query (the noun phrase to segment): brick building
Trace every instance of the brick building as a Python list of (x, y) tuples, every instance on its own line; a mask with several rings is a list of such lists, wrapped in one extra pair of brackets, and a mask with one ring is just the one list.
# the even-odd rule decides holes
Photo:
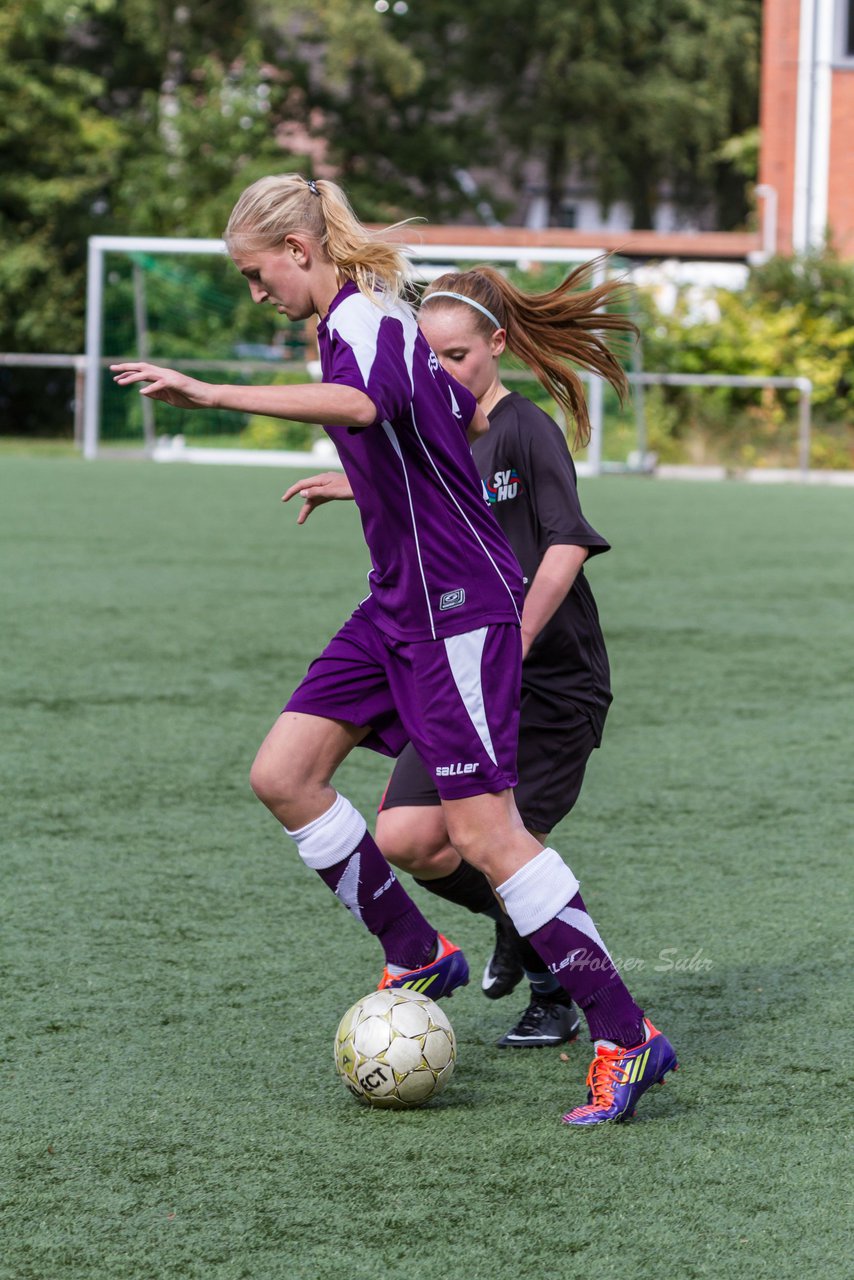
[(772, 252), (800, 252), (821, 244), (828, 233), (841, 255), (854, 258), (854, 0), (765, 0), (764, 7), (760, 121), (762, 138), (757, 196), (761, 206), (763, 249)]

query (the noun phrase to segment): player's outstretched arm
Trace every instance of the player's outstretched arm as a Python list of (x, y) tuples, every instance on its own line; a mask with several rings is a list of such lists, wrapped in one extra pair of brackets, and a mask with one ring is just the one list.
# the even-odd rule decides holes
[(304, 504), (297, 517), (297, 524), (304, 523), (315, 507), (335, 500), (352, 500), (353, 496), (352, 489), (345, 475), (339, 472), (325, 472), (300, 480), (288, 488), (282, 497), (283, 503), (298, 495), (303, 498)]
[(123, 386), (142, 383), (141, 394), (186, 409), (213, 408), (278, 417), (320, 425), (371, 426), (377, 421), (377, 408), (366, 393), (348, 385), (327, 383), (274, 386), (244, 386), (206, 383), (169, 369), (142, 362), (129, 362), (110, 366), (117, 384)]

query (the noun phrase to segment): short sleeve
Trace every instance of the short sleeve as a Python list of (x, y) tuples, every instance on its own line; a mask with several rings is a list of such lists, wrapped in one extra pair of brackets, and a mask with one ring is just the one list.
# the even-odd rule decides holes
[(530, 494), (544, 545), (574, 545), (588, 547), (590, 555), (607, 551), (611, 545), (589, 523), (583, 515), (578, 494), (576, 472), (572, 458), (560, 428), (549, 416), (532, 406), (537, 420), (529, 424), (535, 429), (523, 430), (518, 422), (516, 444), (522, 455), (524, 472), (528, 479)]
[(327, 324), (329, 344), (323, 370), (324, 382), (354, 387), (368, 395), (376, 407), (378, 422), (397, 419), (405, 412), (413, 397), (413, 362), (418, 333), (415, 317), (400, 307), (391, 312), (359, 293), (354, 293), (342, 301), (329, 316)]

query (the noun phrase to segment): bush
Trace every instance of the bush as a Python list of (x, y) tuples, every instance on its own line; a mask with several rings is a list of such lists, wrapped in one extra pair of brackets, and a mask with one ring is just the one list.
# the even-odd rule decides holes
[[(777, 259), (751, 271), (745, 290), (738, 292), (720, 289), (707, 292), (698, 302), (697, 289), (682, 288), (669, 315), (659, 311), (648, 294), (640, 293), (645, 368), (658, 371), (751, 376), (809, 377), (813, 384), (814, 436), (811, 463), (820, 467), (854, 466), (854, 389), (850, 372), (854, 364), (854, 263), (843, 262), (830, 251), (799, 258)], [(647, 396), (650, 444), (663, 458), (690, 448), (695, 460), (715, 459), (740, 465), (785, 462), (791, 454), (798, 396), (794, 390), (719, 388), (712, 390), (668, 388)]]
[(240, 443), (242, 447), (253, 449), (281, 449), (305, 452), (310, 450), (321, 429), (308, 424), (253, 414), (240, 436)]

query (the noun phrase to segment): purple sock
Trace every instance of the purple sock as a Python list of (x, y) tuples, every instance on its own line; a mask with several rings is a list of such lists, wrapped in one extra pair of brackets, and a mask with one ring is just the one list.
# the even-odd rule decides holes
[(580, 895), (578, 880), (554, 848), (545, 848), (496, 889), (519, 932), (532, 945), (550, 972), (578, 1004), (586, 1016), (591, 1038), (611, 1040), (623, 1047), (633, 1047), (645, 1038), (642, 1010), (637, 1006), (619, 975)]
[(592, 1040), (606, 1039), (625, 1047), (632, 1047), (646, 1038), (642, 1010), (635, 1002), (619, 975), (587, 911), (580, 893), (576, 893), (566, 906), (551, 920), (531, 934), (528, 939), (560, 983), (584, 1012)]
[(435, 953), (437, 934), (405, 891), (369, 833), (365, 831), (356, 848), (340, 861), (327, 868), (318, 868), (318, 874), (348, 908), (381, 942), (387, 963), (406, 969), (417, 968), (428, 962)]

